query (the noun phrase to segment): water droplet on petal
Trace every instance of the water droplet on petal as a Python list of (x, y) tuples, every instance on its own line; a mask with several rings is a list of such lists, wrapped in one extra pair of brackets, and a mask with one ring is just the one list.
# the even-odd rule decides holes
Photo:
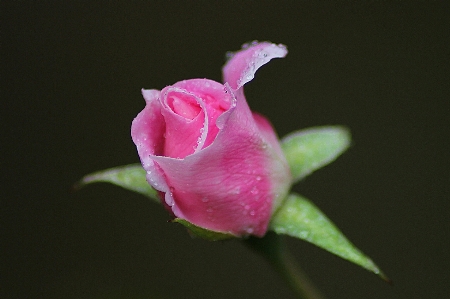
[(240, 186), (236, 187), (228, 192), (230, 193), (228, 194), (237, 194), (235, 195), (240, 194), (240, 187), (238, 187)]
[(234, 52), (226, 52), (226, 58), (229, 59), (233, 58), (235, 54)]

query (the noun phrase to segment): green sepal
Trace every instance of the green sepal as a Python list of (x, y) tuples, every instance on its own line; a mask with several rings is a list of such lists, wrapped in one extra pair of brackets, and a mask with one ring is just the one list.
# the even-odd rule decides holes
[(290, 167), (293, 179), (293, 183), (297, 182), (316, 170), (332, 162), (350, 146), (351, 140), (351, 136), (349, 130), (344, 127), (338, 126), (327, 126), (323, 127), (314, 127), (291, 133), (284, 137), (281, 141), (281, 146), (286, 157), (288, 163)]
[(358, 265), (376, 274), (388, 282), (389, 280), (372, 260), (354, 246), (326, 216), (322, 211), (307, 199), (297, 194), (290, 194), (272, 217), (269, 229), (279, 234), (284, 234), (304, 240), (324, 249), (340, 257)]
[(174, 218), (173, 222), (179, 223), (186, 227), (192, 234), (198, 237), (211, 241), (216, 241), (228, 239), (235, 237), (237, 237), (231, 234), (214, 231), (199, 227), (183, 219), (179, 218)]
[(156, 202), (160, 203), (156, 190), (151, 187), (146, 180), (146, 173), (141, 164), (131, 164), (129, 165), (121, 166), (108, 169), (89, 174), (83, 177), (75, 186), (76, 189), (83, 187), (88, 184), (102, 182), (110, 183), (121, 187), (125, 189), (139, 193), (150, 198)]

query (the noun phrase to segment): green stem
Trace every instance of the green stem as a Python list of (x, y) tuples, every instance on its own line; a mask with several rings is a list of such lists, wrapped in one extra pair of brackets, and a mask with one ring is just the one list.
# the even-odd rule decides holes
[(269, 261), (272, 266), (288, 284), (297, 295), (299, 299), (326, 299), (316, 288), (311, 281), (296, 264), (286, 247), (280, 236), (273, 232), (269, 232), (262, 238), (250, 237), (244, 241), (246, 245), (260, 254)]

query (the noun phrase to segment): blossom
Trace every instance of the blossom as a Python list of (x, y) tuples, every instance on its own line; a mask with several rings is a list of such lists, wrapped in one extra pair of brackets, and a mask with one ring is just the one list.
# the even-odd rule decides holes
[(280, 146), (277, 136), (268, 120), (261, 115), (251, 111), (247, 104), (243, 90), (243, 85), (252, 80), (257, 69), (272, 59), (284, 57), (287, 53), (286, 47), (265, 42), (253, 42), (231, 56), (223, 69), (224, 84), (207, 79), (191, 79), (178, 82), (161, 90), (141, 90), (147, 105), (132, 122), (131, 134), (146, 173), (147, 182), (159, 192), (163, 203), (174, 217), (183, 219), (199, 227), (218, 232), (241, 236), (251, 235), (262, 236), (266, 233), (271, 216), (285, 197), (292, 182), (289, 167)]

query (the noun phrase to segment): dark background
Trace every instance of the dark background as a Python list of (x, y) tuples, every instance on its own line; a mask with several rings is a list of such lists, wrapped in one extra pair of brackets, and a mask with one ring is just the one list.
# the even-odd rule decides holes
[(267, 40), (288, 45), (289, 53), (286, 58), (274, 60), (258, 72), (254, 81), (246, 86), (246, 95), (251, 108), (268, 116), (281, 136), (298, 129), (317, 125), (340, 124), (348, 126), (353, 132), (353, 147), (336, 161), (295, 186), (295, 190), (312, 199), (343, 231), (355, 244), (375, 260), (394, 281), (392, 287), (370, 273), (302, 241), (290, 239), (288, 243), (296, 258), (319, 288), (330, 298), (445, 298), (449, 292), (449, 121), (449, 6), (439, 2), (423, 3), (370, 1), (361, 3), (305, 2), (177, 1), (138, 3), (43, 1), (1, 1), (1, 124), (0, 157), (1, 211), (0, 298), (294, 298), (291, 292), (266, 263), (237, 241), (211, 243), (191, 238), (179, 225), (169, 223), (166, 211), (143, 197), (107, 184), (94, 185), (75, 193), (70, 191), (71, 185), (86, 173), (139, 161), (129, 133), (131, 120), (145, 106), (139, 90), (144, 87), (160, 89), (179, 80), (200, 77), (220, 81), (226, 51), (237, 51), (243, 43), (255, 40)]

